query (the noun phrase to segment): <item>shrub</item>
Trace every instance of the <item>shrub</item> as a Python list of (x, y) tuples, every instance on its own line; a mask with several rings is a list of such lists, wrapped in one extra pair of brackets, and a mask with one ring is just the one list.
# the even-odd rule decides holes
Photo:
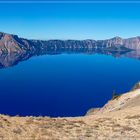
[(133, 87), (131, 90), (132, 91), (137, 90), (135, 89), (140, 89), (140, 82), (137, 82)]
[(113, 100), (119, 97), (120, 95), (117, 94), (115, 90), (113, 92), (112, 98)]

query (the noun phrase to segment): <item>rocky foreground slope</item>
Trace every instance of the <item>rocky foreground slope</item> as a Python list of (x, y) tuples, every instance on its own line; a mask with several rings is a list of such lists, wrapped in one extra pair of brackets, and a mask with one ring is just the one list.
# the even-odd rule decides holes
[(0, 115), (0, 139), (3, 140), (92, 140), (96, 139), (105, 140), (140, 140), (140, 84), (138, 83), (133, 89), (133, 90), (118, 97), (113, 100), (111, 100), (102, 108), (95, 111), (90, 111), (87, 116), (77, 117), (52, 118), (46, 117), (21, 117), (17, 116), (13, 117), (2, 115)]

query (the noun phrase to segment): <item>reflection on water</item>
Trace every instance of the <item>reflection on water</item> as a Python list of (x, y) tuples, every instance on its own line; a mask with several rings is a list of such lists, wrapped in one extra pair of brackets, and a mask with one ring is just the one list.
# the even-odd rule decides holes
[(26, 60), (31, 57), (27, 54), (23, 54), (11, 53), (9, 54), (1, 54), (0, 57), (0, 68), (4, 68), (12, 66), (17, 64), (22, 61)]
[(137, 51), (132, 51), (125, 54), (124, 55), (125, 57), (132, 58), (140, 60), (140, 50), (135, 50)]
[[(14, 67), (9, 68), (0, 70), (0, 114), (18, 115), (24, 116), (28, 115), (33, 115), (38, 116), (38, 115), (55, 117), (62, 116), (79, 116), (84, 115), (89, 108), (94, 107), (99, 107), (103, 106), (106, 102), (112, 98), (112, 93), (114, 89), (118, 94), (123, 93), (129, 90), (136, 82), (140, 80), (140, 74), (139, 76), (140, 66), (140, 61), (136, 61), (131, 59), (121, 58), (123, 59), (114, 59), (111, 55), (115, 57), (128, 57), (135, 58), (139, 59), (139, 52), (111, 51), (102, 50), (95, 51), (87, 49), (83, 50), (80, 50), (66, 50), (55, 50), (44, 52), (44, 51), (32, 54), (30, 53), (21, 54), (17, 53), (8, 54), (4, 54), (0, 56), (0, 62), (1, 68), (8, 67), (15, 65), (19, 62), (26, 60), (33, 56), (47, 54), (47, 55), (35, 57), (23, 63)], [(99, 54), (106, 54), (104, 55), (97, 55)], [(67, 53), (69, 54), (64, 54), (61, 53)], [(58, 54), (62, 54), (62, 55), (56, 55)]]
[(79, 53), (86, 54), (92, 54), (92, 55), (97, 53), (100, 54), (110, 55), (116, 57), (125, 57), (137, 59), (140, 59), (140, 50), (132, 51), (129, 52), (125, 51), (112, 51), (100, 50), (84, 49), (82, 50), (58, 50), (60, 51), (56, 50), (50, 50), (46, 52), (47, 51), (43, 52), (40, 52), (36, 54), (35, 53), (33, 54), (29, 53), (23, 54), (12, 53), (8, 54), (0, 54), (0, 68), (5, 68), (16, 65), (17, 64), (22, 61), (26, 60), (33, 56), (40, 55), (48, 54), (49, 55), (54, 55), (66, 53), (69, 54), (69, 53), (74, 54), (74, 53), (79, 54)]

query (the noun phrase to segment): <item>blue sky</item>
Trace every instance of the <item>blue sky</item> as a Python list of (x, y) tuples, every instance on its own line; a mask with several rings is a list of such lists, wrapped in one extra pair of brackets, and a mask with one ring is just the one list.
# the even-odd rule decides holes
[(23, 4), (4, 4), (0, 3), (0, 31), (9, 33), (18, 34), (20, 37), (38, 39), (103, 39), (110, 38), (116, 36), (120, 36), (124, 38), (136, 36), (140, 36), (140, 3), (135, 4), (123, 3), (125, 4), (119, 3), (102, 3), (98, 4), (92, 3), (79, 3), (75, 4), (71, 3), (64, 4), (60, 3), (55, 3), (51, 4), (47, 3), (37, 4), (34, 3), (30, 4), (29, 3)]

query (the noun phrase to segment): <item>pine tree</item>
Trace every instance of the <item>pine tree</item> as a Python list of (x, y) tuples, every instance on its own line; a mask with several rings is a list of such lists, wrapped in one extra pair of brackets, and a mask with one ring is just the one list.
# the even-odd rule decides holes
[(112, 99), (115, 99), (117, 96), (118, 98), (118, 96), (115, 90), (114, 89)]

